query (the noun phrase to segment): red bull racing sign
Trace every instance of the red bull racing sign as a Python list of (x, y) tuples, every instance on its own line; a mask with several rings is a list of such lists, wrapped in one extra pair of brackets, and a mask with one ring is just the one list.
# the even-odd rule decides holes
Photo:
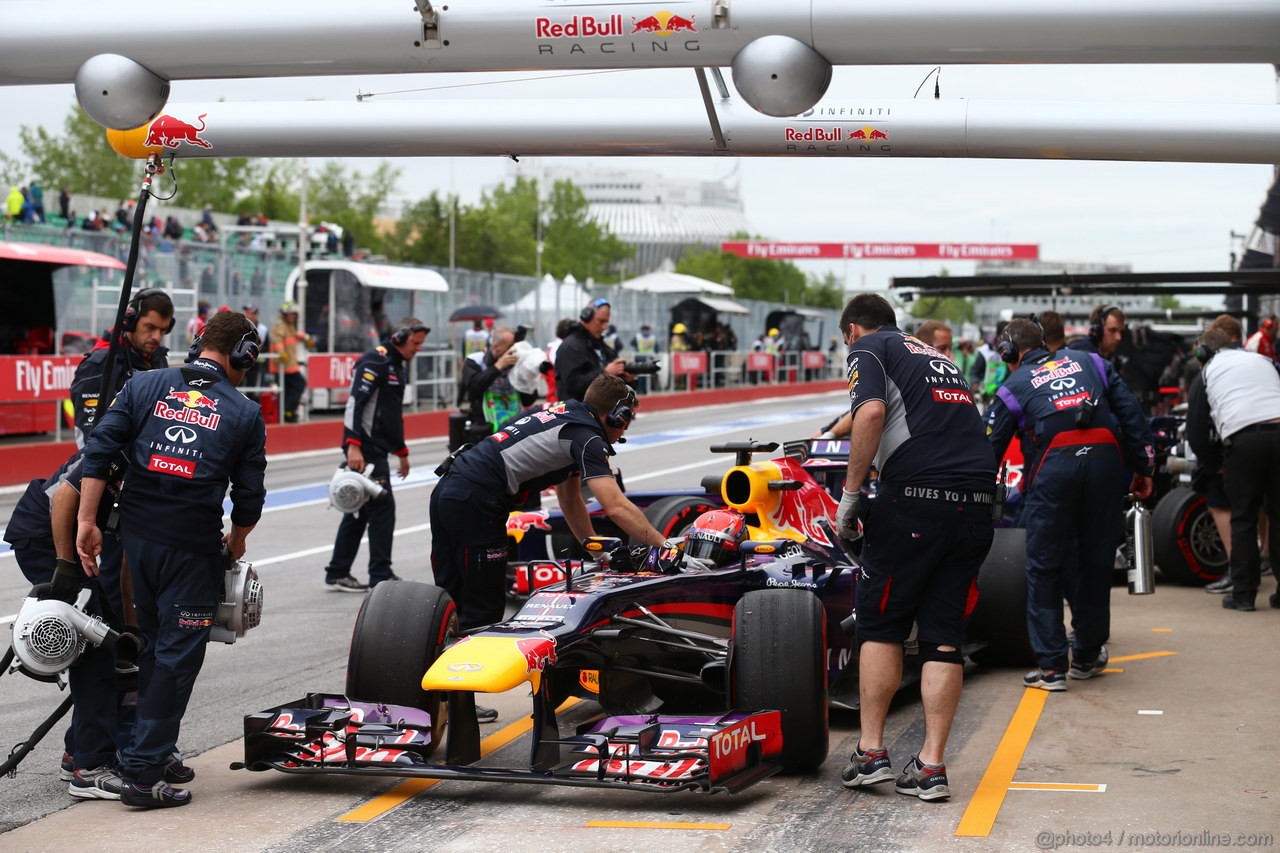
[(695, 14), (685, 16), (666, 10), (636, 15), (611, 14), (600, 16), (575, 14), (568, 16), (538, 16), (532, 21), (539, 55), (571, 55), (631, 53), (665, 54), (673, 50), (700, 51), (699, 41), (686, 37), (699, 32)]
[[(156, 417), (166, 420), (195, 425), (214, 431), (218, 429), (220, 417), (216, 412), (219, 401), (196, 390), (177, 391), (171, 386), (167, 395), (164, 399), (156, 401), (152, 414)], [(166, 401), (175, 401), (180, 404), (180, 408), (171, 408)]]

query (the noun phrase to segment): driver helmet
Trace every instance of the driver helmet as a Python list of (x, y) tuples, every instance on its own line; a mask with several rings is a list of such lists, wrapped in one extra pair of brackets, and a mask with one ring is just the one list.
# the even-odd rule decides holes
[(739, 513), (725, 510), (714, 510), (703, 513), (686, 532), (685, 553), (689, 556), (710, 560), (717, 566), (724, 566), (738, 559), (740, 544), (746, 536), (746, 522)]

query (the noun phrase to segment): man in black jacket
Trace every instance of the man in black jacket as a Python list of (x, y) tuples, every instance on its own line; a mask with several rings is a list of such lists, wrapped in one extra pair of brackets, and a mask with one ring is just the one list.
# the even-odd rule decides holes
[(509, 327), (497, 327), (492, 330), (488, 343), (482, 351), (473, 353), (464, 360), (460, 385), (460, 402), (470, 414), (473, 423), (487, 422), (492, 430), (513, 417), (526, 405), (532, 405), (536, 396), (526, 400), (509, 382), (509, 373), (518, 361), (518, 353), (513, 350), (515, 334)]
[[(174, 306), (168, 294), (160, 289), (145, 289), (135, 294), (128, 304), (121, 327), (119, 357), (109, 387), (113, 397), (135, 371), (168, 367), (168, 349), (160, 344), (163, 336), (172, 330), (174, 323)], [(75, 436), (78, 447), (82, 448), (101, 410), (111, 403), (99, 400), (110, 341), (109, 335), (99, 340), (77, 367), (70, 390), (74, 413)]]
[(625, 372), (625, 364), (603, 340), (604, 331), (610, 326), (611, 306), (606, 299), (600, 298), (591, 302), (580, 312), (579, 323), (563, 341), (556, 353), (555, 368), (557, 397), (561, 400), (583, 400), (587, 388), (596, 377), (604, 373), (620, 377), (629, 383), (634, 382), (634, 375)]
[[(227, 560), (244, 556), (247, 537), (259, 520), (265, 497), (265, 426), (260, 407), (235, 389), (259, 355), (257, 331), (242, 313), (226, 311), (212, 317), (183, 367), (137, 373), (120, 391), (91, 434), (85, 448), (76, 548), (87, 575), (95, 576), (103, 536), (96, 522), (111, 462), (123, 451), (129, 460), (128, 482), (120, 497), (121, 534), (131, 574), (137, 623), (147, 642), (139, 661), (139, 695), (133, 743), (123, 751), (121, 802), (139, 808), (174, 807), (189, 804), (192, 795), (163, 781), (164, 770), (172, 760), (181, 721), (203, 661), (208, 637), (220, 603)], [(223, 534), (223, 501), (230, 484), (231, 532)]]
[[(390, 481), (389, 454), (399, 457), (399, 476), (403, 480), (410, 472), (409, 453), (404, 441), (403, 400), (409, 369), (430, 330), (414, 317), (403, 319), (388, 341), (361, 356), (355, 365), (351, 393), (346, 406), (342, 444), (347, 465), (352, 471), (363, 472), (368, 464), (373, 466), (372, 477), (386, 490), (383, 495), (366, 503), (357, 513), (345, 514), (340, 522), (332, 556), (325, 570), (325, 588), (331, 591), (362, 592), (384, 580), (400, 580), (392, 571), (391, 554), (395, 523), (395, 504)], [(351, 568), (367, 528), (369, 535), (369, 585), (362, 584), (351, 575)]]

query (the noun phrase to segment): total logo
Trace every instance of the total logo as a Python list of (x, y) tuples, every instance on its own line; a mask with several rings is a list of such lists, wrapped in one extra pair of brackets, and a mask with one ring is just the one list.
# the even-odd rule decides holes
[(148, 470), (189, 479), (195, 477), (196, 461), (188, 459), (180, 459), (156, 454), (152, 454), (148, 464)]

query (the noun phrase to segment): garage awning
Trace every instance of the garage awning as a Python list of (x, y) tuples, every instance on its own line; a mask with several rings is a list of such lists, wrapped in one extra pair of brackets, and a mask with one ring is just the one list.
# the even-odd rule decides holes
[(363, 286), (387, 289), (435, 292), (447, 292), (449, 288), (448, 283), (443, 276), (433, 270), (418, 267), (375, 264), (350, 261), (309, 261), (306, 265), (307, 272), (339, 270), (350, 272)]
[(715, 311), (719, 313), (746, 315), (750, 314), (749, 310), (738, 303), (731, 300), (721, 298), (705, 296), (692, 297), (694, 300), (703, 304)]
[(87, 266), (114, 269), (125, 269), (125, 264), (110, 256), (85, 250), (31, 243), (9, 242), (0, 241), (0, 260), (14, 260), (50, 264), (58, 266)]

